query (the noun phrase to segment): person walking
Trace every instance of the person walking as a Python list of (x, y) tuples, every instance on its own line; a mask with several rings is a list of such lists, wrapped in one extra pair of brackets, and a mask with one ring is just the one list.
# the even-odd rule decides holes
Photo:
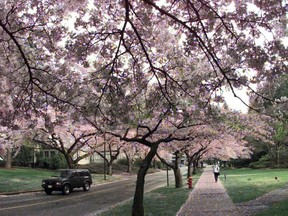
[(214, 165), (214, 166), (213, 170), (215, 182), (219, 181), (218, 180), (218, 176), (220, 175), (220, 168), (218, 164)]

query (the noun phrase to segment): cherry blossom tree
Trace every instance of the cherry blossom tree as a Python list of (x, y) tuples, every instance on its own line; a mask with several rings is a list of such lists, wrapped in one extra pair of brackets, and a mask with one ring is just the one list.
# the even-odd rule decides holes
[[(33, 137), (33, 141), (44, 146), (48, 148), (54, 149), (58, 151), (63, 154), (66, 160), (67, 164), (69, 168), (73, 168), (77, 167), (79, 161), (93, 154), (97, 145), (94, 139), (96, 133), (94, 132), (91, 133), (75, 131), (67, 131), (67, 132), (60, 135), (56, 133), (52, 133), (52, 134), (47, 131), (43, 131), (40, 136), (40, 133)], [(65, 134), (67, 135), (64, 137), (62, 136)], [(67, 140), (68, 137), (71, 140)]]
[(94, 153), (97, 147), (103, 143), (97, 143), (95, 137), (99, 134), (95, 128), (88, 124), (78, 118), (76, 123), (74, 118), (70, 116), (70, 113), (57, 112), (53, 107), (48, 107), (46, 111), (45, 119), (39, 117), (37, 124), (37, 129), (34, 130), (34, 134), (32, 140), (37, 143), (42, 145), (45, 147), (57, 150), (64, 155), (66, 161), (69, 168), (73, 168), (77, 166), (78, 162)]
[[(119, 139), (113, 136), (104, 134), (100, 139), (99, 135), (97, 138), (97, 142), (100, 143), (98, 142), (103, 143), (97, 145), (97, 148), (95, 148), (95, 153), (96, 153), (105, 161), (105, 165), (107, 165), (107, 169), (106, 171), (108, 175), (112, 175), (112, 166), (115, 161), (118, 157), (120, 153), (121, 148), (123, 147), (123, 143), (121, 143)], [(103, 151), (103, 147), (105, 148), (104, 153)]]
[(209, 150), (208, 145), (209, 147), (209, 141), (203, 145), (202, 143), (197, 143), (196, 145), (192, 145), (186, 146), (186, 147), (183, 151), (185, 155), (186, 155), (188, 168), (187, 169), (187, 178), (188, 178), (193, 175), (192, 174), (191, 168), (193, 165), (193, 174), (196, 174), (196, 167), (198, 167), (198, 163), (199, 161), (205, 153)]
[[(223, 101), (223, 87), (230, 89), (234, 95), (244, 102), (233, 90), (245, 86), (252, 94), (261, 95), (251, 87), (251, 82), (260, 82), (275, 75), (275, 69), (280, 68), (276, 73), (283, 73), (287, 72), (283, 42), (282, 20), (285, 13), (285, 5), (271, 0), (261, 3), (255, 0), (255, 3), (234, 1), (153, 1), (149, 0), (137, 1), (126, 0), (120, 1), (77, 1), (65, 0), (61, 1), (51, 0), (44, 1), (36, 0), (11, 0), (1, 2), (0, 24), (1, 44), (1, 78), (5, 77), (12, 84), (9, 89), (11, 94), (17, 95), (21, 106), (32, 107), (36, 110), (48, 105), (55, 107), (65, 104), (73, 116), (80, 115), (101, 133), (108, 132), (126, 142), (137, 142), (151, 148), (143, 162), (143, 166), (139, 170), (132, 215), (144, 215), (143, 200), (144, 176), (161, 143), (191, 139), (189, 135), (178, 134), (179, 131), (201, 121), (197, 114), (213, 115), (212, 101)], [(126, 133), (119, 134), (112, 130), (128, 131), (132, 129), (142, 131), (133, 137), (128, 137)]]
[[(139, 159), (143, 158), (141, 154), (143, 151), (143, 145), (141, 145), (138, 143), (127, 143), (125, 142), (123, 146), (123, 152), (125, 155), (127, 162), (127, 173), (131, 173), (133, 164), (137, 158)], [(145, 150), (144, 152), (146, 152)]]
[(19, 105), (20, 101), (18, 99), (16, 95), (9, 95), (9, 89), (10, 83), (5, 79), (0, 80), (0, 144), (1, 154), (5, 162), (5, 168), (11, 168), (12, 160), (15, 156), (16, 157), (23, 143), (29, 138), (30, 130), (34, 128), (35, 123), (35, 119), (33, 119), (33, 114), (23, 106)]
[(179, 167), (181, 163), (182, 153), (178, 150), (174, 151), (176, 152), (171, 152), (172, 155), (173, 153), (175, 160), (174, 158), (174, 163), (172, 163), (166, 160), (162, 157), (161, 158), (160, 154), (156, 153), (157, 157), (159, 158), (161, 162), (172, 169), (174, 174), (175, 184), (175, 188), (182, 188), (183, 186), (182, 176), (181, 172), (180, 167)]

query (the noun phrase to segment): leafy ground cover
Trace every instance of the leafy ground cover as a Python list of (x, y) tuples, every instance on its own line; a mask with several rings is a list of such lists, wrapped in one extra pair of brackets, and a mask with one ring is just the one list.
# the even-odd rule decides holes
[[(253, 169), (228, 169), (223, 172), (223, 169), (220, 177), (229, 196), (230, 196), (234, 203), (238, 203), (245, 202), (255, 199), (263, 195), (268, 192), (281, 187), (288, 183), (287, 178), (288, 180), (288, 169), (261, 169), (257, 170)], [(224, 179), (226, 172), (226, 182)]]

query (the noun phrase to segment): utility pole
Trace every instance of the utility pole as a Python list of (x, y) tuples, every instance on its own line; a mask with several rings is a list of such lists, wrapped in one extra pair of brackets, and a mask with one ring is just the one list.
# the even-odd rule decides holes
[(106, 133), (104, 133), (104, 160), (103, 158), (104, 162), (104, 180), (106, 180)]

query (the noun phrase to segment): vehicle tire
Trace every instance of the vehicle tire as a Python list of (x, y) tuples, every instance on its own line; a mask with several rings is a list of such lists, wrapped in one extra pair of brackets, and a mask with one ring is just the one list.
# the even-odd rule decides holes
[(52, 191), (51, 189), (45, 189), (45, 192), (47, 195), (51, 195)]
[(69, 184), (65, 184), (63, 188), (62, 192), (64, 195), (68, 195), (71, 191), (70, 186)]
[(90, 183), (89, 182), (85, 182), (83, 188), (84, 191), (88, 191), (90, 188)]

